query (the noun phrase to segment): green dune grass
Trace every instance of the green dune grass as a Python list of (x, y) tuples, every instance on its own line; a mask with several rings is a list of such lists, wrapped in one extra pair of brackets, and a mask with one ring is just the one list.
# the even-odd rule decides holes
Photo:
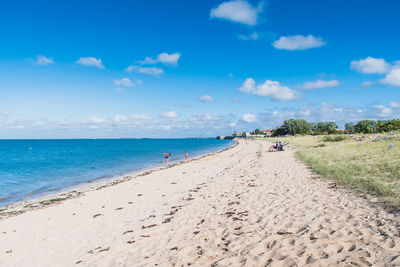
[(312, 136), (290, 137), (281, 139), (286, 142), (299, 149), (296, 153), (298, 157), (310, 166), (314, 171), (323, 176), (337, 181), (338, 183), (361, 191), (380, 198), (386, 204), (400, 209), (400, 137), (396, 136), (386, 136), (370, 135), (368, 136), (354, 136), (346, 138), (332, 138)]

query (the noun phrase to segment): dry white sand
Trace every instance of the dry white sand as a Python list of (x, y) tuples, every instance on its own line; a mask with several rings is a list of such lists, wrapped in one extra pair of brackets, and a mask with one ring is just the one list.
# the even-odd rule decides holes
[[(399, 218), (348, 190), (336, 188), (334, 184), (317, 177), (304, 165), (295, 159), (293, 151), (266, 153), (269, 144), (264, 141), (242, 141), (238, 146), (226, 151), (143, 175), (132, 175), (123, 182), (104, 187), (104, 183), (75, 191), (82, 195), (42, 208), (32, 209), (16, 216), (9, 216), (0, 220), (0, 266), (169, 266), (173, 265), (218, 266), (297, 266), (311, 265), (318, 266), (338, 265), (381, 266), (400, 266), (400, 255)], [(17, 211), (24, 205), (18, 204), (8, 209)], [(72, 193), (65, 193), (61, 196), (68, 196)]]

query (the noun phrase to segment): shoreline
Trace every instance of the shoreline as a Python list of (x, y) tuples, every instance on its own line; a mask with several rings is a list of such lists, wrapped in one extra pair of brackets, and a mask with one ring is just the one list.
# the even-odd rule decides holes
[[(73, 184), (67, 186), (63, 186), (51, 189), (35, 194), (31, 197), (13, 202), (3, 206), (0, 204), (0, 221), (4, 219), (24, 213), (31, 210), (45, 208), (51, 205), (55, 205), (69, 199), (78, 197), (85, 193), (95, 190), (125, 182), (138, 177), (147, 175), (154, 172), (170, 168), (182, 164), (187, 163), (231, 149), (238, 145), (238, 140), (233, 139), (233, 144), (225, 148), (192, 157), (187, 160), (183, 159), (176, 159), (167, 164), (162, 164), (158, 166), (154, 166), (154, 164), (150, 164), (149, 166), (128, 171), (117, 173), (113, 175), (108, 175), (90, 179), (86, 181)], [(28, 197), (30, 193), (23, 197)]]

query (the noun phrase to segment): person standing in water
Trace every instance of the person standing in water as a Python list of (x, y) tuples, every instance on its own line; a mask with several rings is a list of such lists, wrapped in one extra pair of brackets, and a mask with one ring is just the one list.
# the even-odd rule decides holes
[(165, 152), (161, 153), (165, 155), (164, 156), (163, 164), (166, 163), (168, 163), (169, 159), (169, 158), (171, 155), (171, 153), (163, 153)]
[(185, 160), (188, 160), (188, 154), (186, 150), (184, 156), (185, 154)]

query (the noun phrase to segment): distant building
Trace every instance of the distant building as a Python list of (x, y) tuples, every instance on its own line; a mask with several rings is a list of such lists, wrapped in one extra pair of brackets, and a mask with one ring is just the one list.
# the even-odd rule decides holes
[(269, 137), (272, 136), (272, 130), (266, 129), (264, 129), (263, 132), (263, 134)]

